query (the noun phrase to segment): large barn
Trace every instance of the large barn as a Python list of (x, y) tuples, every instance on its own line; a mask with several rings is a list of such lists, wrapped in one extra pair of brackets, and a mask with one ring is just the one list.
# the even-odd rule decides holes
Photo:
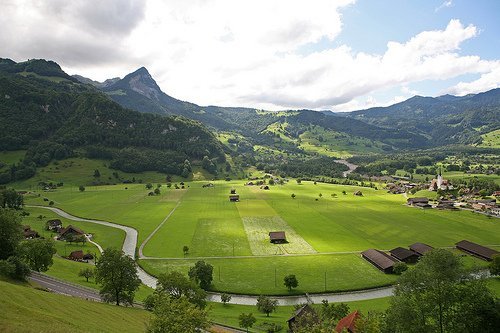
[(417, 242), (418, 243), (411, 244), (409, 247), (409, 249), (416, 253), (420, 256), (422, 256), (433, 249), (434, 248), (426, 244)]
[(418, 259), (418, 254), (412, 251), (402, 247), (398, 247), (391, 250), (390, 249), (390, 253), (392, 256), (400, 261), (407, 263), (415, 263)]
[(269, 232), (270, 242), (275, 244), (286, 243), (287, 243), (285, 232), (286, 231), (276, 231), (272, 232)]
[(456, 248), (463, 251), (468, 253), (474, 256), (484, 260), (490, 261), (492, 260), (494, 255), (496, 255), (500, 254), (500, 252), (499, 252), (495, 250), (466, 240), (459, 241), (461, 242), (456, 243)]
[(361, 253), (362, 257), (368, 261), (376, 267), (385, 273), (392, 273), (394, 265), (397, 261), (397, 260), (383, 252), (375, 249), (370, 249)]

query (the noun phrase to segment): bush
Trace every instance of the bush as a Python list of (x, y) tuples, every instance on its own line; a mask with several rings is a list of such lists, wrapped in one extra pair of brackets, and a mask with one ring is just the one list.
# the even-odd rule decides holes
[(393, 269), (393, 273), (397, 275), (401, 275), (403, 272), (407, 271), (408, 267), (406, 263), (402, 262), (399, 262), (395, 264)]

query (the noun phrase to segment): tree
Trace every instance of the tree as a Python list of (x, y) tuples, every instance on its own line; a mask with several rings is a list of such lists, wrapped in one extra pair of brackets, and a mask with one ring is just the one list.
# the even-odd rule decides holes
[(0, 259), (6, 259), (13, 255), (19, 242), (23, 239), (22, 228), (20, 218), (13, 210), (9, 209), (0, 208)]
[(189, 302), (185, 296), (178, 298), (171, 297), (168, 295), (161, 295), (156, 301), (153, 308), (153, 312), (154, 316), (151, 320), (147, 328), (146, 332), (151, 333), (162, 333), (166, 332), (173, 333), (197, 333), (209, 327), (208, 315), (206, 311), (197, 307), (193, 304)]
[(204, 308), (206, 305), (206, 292), (185, 276), (178, 272), (175, 271), (168, 274), (160, 274), (158, 278), (157, 285), (154, 295), (156, 296), (165, 294), (175, 298), (179, 298), (183, 296), (187, 298), (189, 302), (194, 304), (200, 308)]
[(284, 279), (284, 284), (288, 289), (290, 291), (293, 289), (291, 288), (296, 288), (298, 285), (298, 281), (295, 275), (286, 275)]
[(79, 191), (82, 192), (86, 191), (85, 190), (85, 187), (82, 185), (79, 186)]
[(260, 295), (257, 300), (257, 308), (260, 312), (265, 313), (268, 318), (271, 312), (275, 311), (278, 302), (277, 300), (273, 300), (270, 298), (266, 296), (262, 295)]
[(145, 186), (147, 190), (148, 188), (148, 190), (152, 189), (153, 185), (151, 183), (147, 183)]
[(329, 303), (327, 300), (323, 300), (322, 305), (320, 309), (320, 316), (322, 321), (328, 325), (332, 326), (342, 318), (346, 316), (350, 310), (348, 305), (344, 303), (337, 304), (333, 303)]
[(490, 273), (493, 275), (500, 275), (500, 255), (495, 255), (494, 254), (493, 259), (489, 266)]
[(185, 257), (189, 252), (189, 247), (186, 245), (183, 246), (183, 251)]
[(99, 178), (101, 175), (99, 170), (97, 169), (94, 170), (94, 175), (92, 175), (96, 178)]
[(91, 268), (85, 268), (80, 270), (78, 276), (83, 277), (85, 277), (87, 282), (88, 282), (89, 278), (90, 278), (94, 277), (95, 274), (93, 269)]
[(27, 264), (18, 256), (12, 256), (5, 260), (0, 260), (0, 275), (4, 275), (16, 280), (25, 281), (29, 275), (31, 270)]
[(299, 184), (300, 185), (302, 181), (300, 180), (302, 179), (296, 179), (297, 184)]
[(367, 315), (360, 315), (356, 321), (355, 324), (356, 329), (356, 333), (379, 333), (382, 331), (383, 323), (383, 314), (379, 312), (375, 311), (369, 311)]
[(295, 199), (296, 197), (296, 196), (293, 192), (291, 195), (292, 199)]
[(393, 273), (397, 275), (401, 275), (404, 272), (408, 270), (408, 267), (406, 263), (402, 262), (398, 262), (394, 265), (393, 269)]
[(200, 287), (205, 290), (209, 289), (213, 278), (213, 266), (210, 264), (203, 261), (197, 261), (195, 266), (191, 267), (188, 273), (189, 277), (193, 280), (198, 284), (199, 282)]
[(323, 193), (319, 193), (319, 198), (322, 198), (323, 195), (321, 194)]
[(246, 313), (241, 313), (238, 318), (239, 320), (239, 326), (243, 328), (248, 332), (248, 329), (251, 328), (256, 321), (256, 319), (253, 315), (252, 313), (244, 314)]
[(160, 195), (161, 192), (159, 188), (155, 188), (154, 193), (156, 195)]
[(126, 255), (122, 251), (108, 247), (97, 261), (95, 274), (97, 283), (101, 284), (100, 293), (105, 302), (116, 302), (116, 306), (121, 304), (119, 303), (132, 304), (136, 291), (141, 283), (138, 276), (136, 264), (132, 258)]
[(390, 306), (387, 311), (385, 323), (388, 331), (409, 333), (418, 332), (495, 332), (495, 325), (500, 322), (500, 313), (495, 304), (494, 298), (484, 282), (478, 275), (465, 270), (460, 258), (443, 249), (435, 249), (423, 256), (417, 265), (399, 278), (394, 291), (395, 295), (391, 300)]
[(342, 192), (343, 195), (347, 195), (346, 191), (344, 189)]
[(53, 256), (56, 252), (55, 244), (52, 239), (43, 239), (39, 238), (37, 239), (27, 240), (20, 243), (19, 247), (19, 251), (23, 259), (28, 265), (31, 269), (38, 272), (42, 272), (47, 271), (49, 267), (53, 265)]
[(0, 191), (0, 207), (2, 208), (6, 208), (21, 209), (24, 204), (24, 200), (23, 196), (13, 189), (5, 189)]
[(222, 294), (221, 295), (221, 300), (224, 305), (230, 301), (232, 297), (231, 296), (231, 295), (224, 293)]

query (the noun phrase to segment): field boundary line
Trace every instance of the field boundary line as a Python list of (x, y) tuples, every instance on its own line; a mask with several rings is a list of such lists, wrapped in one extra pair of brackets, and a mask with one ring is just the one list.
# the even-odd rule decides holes
[(179, 200), (176, 205), (163, 220), (146, 238), (141, 244), (139, 248), (138, 253), (139, 259), (143, 259), (148, 258), (143, 255), (143, 250), (145, 246), (150, 240), (165, 223), (168, 220), (178, 207), (180, 205), (181, 201)]

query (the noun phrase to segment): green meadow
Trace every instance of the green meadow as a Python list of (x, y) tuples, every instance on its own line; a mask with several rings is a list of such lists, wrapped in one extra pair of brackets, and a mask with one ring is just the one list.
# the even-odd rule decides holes
[[(27, 196), (26, 201), (31, 204), (47, 205), (44, 197), (55, 202), (55, 206), (78, 216), (100, 219), (134, 227), (139, 231), (139, 244), (175, 209), (170, 217), (144, 247), (145, 259), (139, 260), (140, 265), (154, 275), (173, 270), (185, 271), (201, 258), (214, 265), (214, 290), (253, 294), (288, 294), (282, 283), (284, 275), (296, 274), (300, 284), (294, 293), (355, 290), (392, 284), (397, 277), (383, 274), (360, 257), (359, 252), (372, 248), (388, 250), (398, 246), (405, 247), (415, 242), (423, 242), (436, 247), (451, 247), (462, 239), (489, 245), (500, 245), (500, 226), (498, 220), (466, 211), (453, 211), (423, 210), (407, 207), (403, 196), (389, 194), (385, 191), (359, 187), (306, 182), (299, 185), (293, 180), (284, 185), (270, 186), (270, 190), (264, 190), (257, 186), (245, 186), (243, 181), (215, 181), (215, 187), (201, 188), (206, 182), (197, 181), (186, 183), (186, 189), (168, 188), (163, 184), (160, 196), (148, 196), (149, 191), (141, 184), (89, 187), (82, 193), (75, 187), (65, 187), (49, 192), (40, 192)], [(108, 230), (96, 231), (96, 241), (104, 247), (117, 244), (117, 236), (108, 236)], [(288, 243), (279, 245), (271, 244), (268, 235), (269, 231), (286, 231)], [(228, 196), (233, 187), (240, 196), (240, 202), (230, 202)], [(184, 257), (183, 246), (189, 246), (189, 253)], [(364, 196), (352, 195), (360, 189)], [(81, 229), (92, 231), (82, 222)], [(102, 238), (98, 241), (99, 237), (112, 237), (110, 242)], [(39, 214), (33, 213), (31, 219)]]

